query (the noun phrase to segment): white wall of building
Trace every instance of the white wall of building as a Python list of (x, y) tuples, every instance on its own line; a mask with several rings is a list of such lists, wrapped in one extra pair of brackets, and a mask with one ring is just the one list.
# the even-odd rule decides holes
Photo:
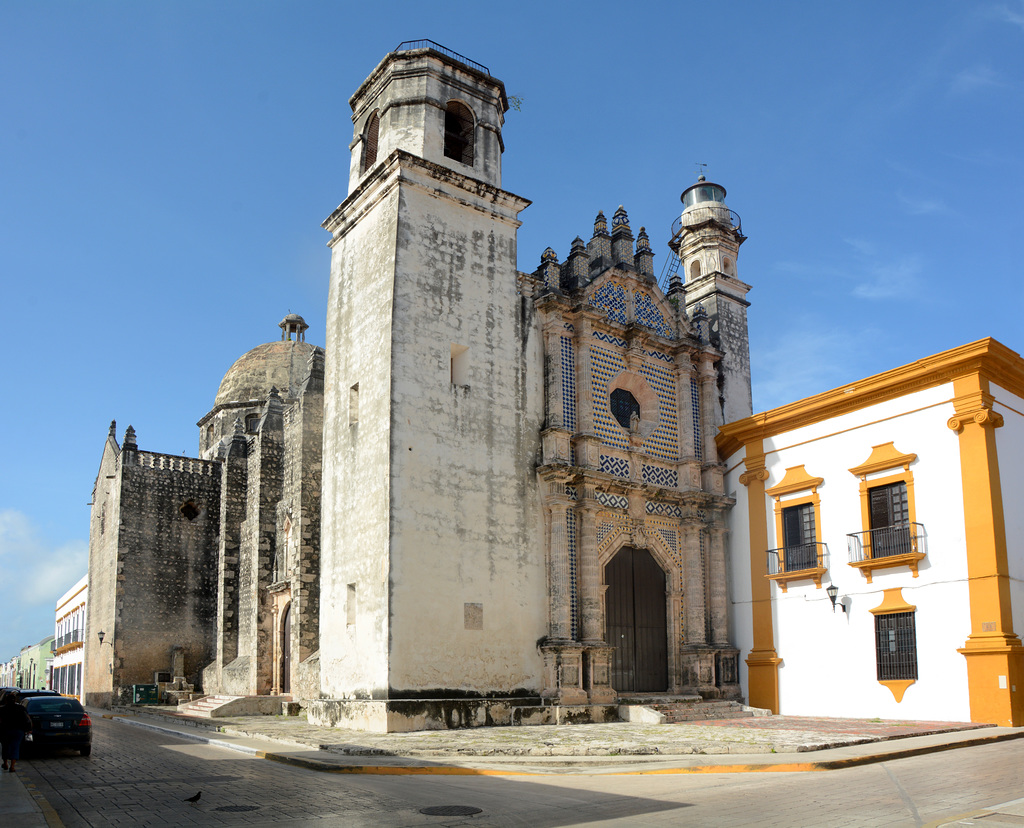
[[(775, 647), (779, 658), (780, 714), (957, 720), (970, 720), (966, 662), (956, 648), (963, 646), (971, 630), (958, 437), (945, 423), (953, 414), (951, 383), (907, 395), (765, 439), (767, 489), (780, 483), (789, 467), (804, 465), (808, 476), (822, 478), (818, 519), (822, 541), (827, 544), (830, 560), (820, 590), (810, 579), (789, 582), (787, 593), (776, 582), (771, 585)], [(924, 525), (928, 551), (916, 579), (908, 566), (874, 570), (870, 585), (862, 572), (848, 565), (847, 534), (863, 530), (859, 479), (848, 470), (865, 463), (874, 447), (892, 441), (899, 453), (918, 455), (912, 466), (917, 522)], [(897, 704), (891, 691), (876, 680), (873, 608), (881, 604), (885, 589), (901, 588), (904, 600), (915, 606), (919, 677)], [(752, 645), (750, 599), (747, 491), (737, 480), (743, 470), (741, 453), (730, 457), (729, 491), (737, 498), (731, 535), (734, 614), (737, 643), (746, 654)], [(765, 496), (769, 549), (783, 546), (777, 536), (773, 497)], [(833, 611), (825, 589), (833, 582), (849, 612)], [(783, 497), (783, 501), (808, 494), (810, 490)], [(892, 470), (867, 478), (887, 477)]]
[(1005, 524), (1013, 622), (1013, 631), (1019, 636), (1024, 636), (1024, 507), (1024, 466), (1018, 459), (1024, 457), (1024, 399), (992, 384), (989, 389), (996, 399), (992, 409), (1002, 415), (1004, 423), (1002, 427), (995, 429)]

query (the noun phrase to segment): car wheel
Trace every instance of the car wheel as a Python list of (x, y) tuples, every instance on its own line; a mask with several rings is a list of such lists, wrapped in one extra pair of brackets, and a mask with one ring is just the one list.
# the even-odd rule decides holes
[(82, 747), (80, 751), (81, 756), (86, 757), (91, 756), (91, 744), (90, 746)]

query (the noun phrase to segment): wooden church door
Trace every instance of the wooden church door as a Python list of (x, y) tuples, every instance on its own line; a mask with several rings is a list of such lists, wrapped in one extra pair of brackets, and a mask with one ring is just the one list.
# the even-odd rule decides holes
[(668, 687), (667, 654), (666, 575), (648, 550), (625, 547), (606, 565), (606, 641), (615, 648), (612, 660), (612, 685), (618, 692), (664, 692)]

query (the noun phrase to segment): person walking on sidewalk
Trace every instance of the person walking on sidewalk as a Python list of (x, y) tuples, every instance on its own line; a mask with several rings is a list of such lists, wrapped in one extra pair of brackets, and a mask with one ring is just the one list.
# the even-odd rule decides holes
[(26, 708), (19, 703), (20, 695), (16, 692), (8, 692), (0, 702), (0, 745), (2, 745), (2, 768), (13, 773), (16, 769), (16, 763), (20, 755), (20, 748), (26, 734), (32, 731), (32, 723)]

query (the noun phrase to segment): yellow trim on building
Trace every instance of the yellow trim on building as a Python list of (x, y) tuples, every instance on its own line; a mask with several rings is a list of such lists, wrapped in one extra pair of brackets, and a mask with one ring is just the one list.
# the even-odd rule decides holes
[[(869, 491), (873, 488), (903, 482), (906, 486), (909, 520), (911, 526), (917, 523), (913, 473), (909, 467), (917, 458), (916, 454), (903, 454), (895, 448), (894, 441), (872, 447), (870, 457), (863, 463), (848, 470), (860, 479), (859, 490), (861, 501), (862, 532), (867, 533), (871, 530), (870, 504)], [(909, 566), (914, 578), (918, 577), (919, 562), (926, 557), (918, 548), (916, 535), (911, 532), (912, 552), (875, 558), (872, 552), (870, 539), (865, 545), (865, 560), (849, 563), (865, 575), (867, 584), (872, 583), (872, 572), (876, 569)], [(868, 480), (868, 475), (902, 467), (902, 472)]]
[(766, 580), (767, 570), (766, 554), (768, 533), (765, 505), (765, 482), (768, 478), (762, 440), (753, 438), (748, 444), (745, 461), (746, 471), (739, 476), (740, 483), (748, 488), (748, 515), (750, 555), (752, 625), (753, 646), (746, 660), (748, 668), (748, 702), (751, 706), (769, 709), (774, 713), (779, 713), (779, 696), (778, 665), (781, 661), (775, 650), (770, 581)]
[(752, 439), (761, 439), (825, 420), (879, 403), (950, 382), (959, 377), (980, 374), (1019, 397), (1024, 397), (1024, 362), (1018, 354), (992, 338), (985, 338), (889, 371), (724, 425), (716, 439), (720, 459), (724, 460)]
[(988, 379), (979, 373), (955, 380), (954, 416), (947, 424), (959, 437), (971, 619), (971, 632), (963, 648), (958, 650), (966, 657), (972, 721), (987, 722), (1005, 726), (1021, 726), (1024, 722), (1024, 648), (1013, 628), (1004, 516), (995, 432), (1002, 424), (1002, 416), (993, 411)]
[[(788, 592), (788, 582), (798, 580), (813, 580), (817, 589), (821, 588), (822, 576), (826, 570), (823, 559), (820, 499), (816, 489), (824, 483), (824, 478), (809, 476), (803, 464), (786, 469), (782, 480), (774, 486), (765, 490), (765, 494), (773, 497), (777, 548), (784, 548), (783, 509), (808, 503), (813, 504), (815, 531), (815, 540), (819, 550), (817, 566), (807, 569), (786, 572), (782, 565), (778, 574), (765, 576), (779, 584), (781, 592)], [(782, 500), (784, 495), (809, 490), (811, 494)]]

